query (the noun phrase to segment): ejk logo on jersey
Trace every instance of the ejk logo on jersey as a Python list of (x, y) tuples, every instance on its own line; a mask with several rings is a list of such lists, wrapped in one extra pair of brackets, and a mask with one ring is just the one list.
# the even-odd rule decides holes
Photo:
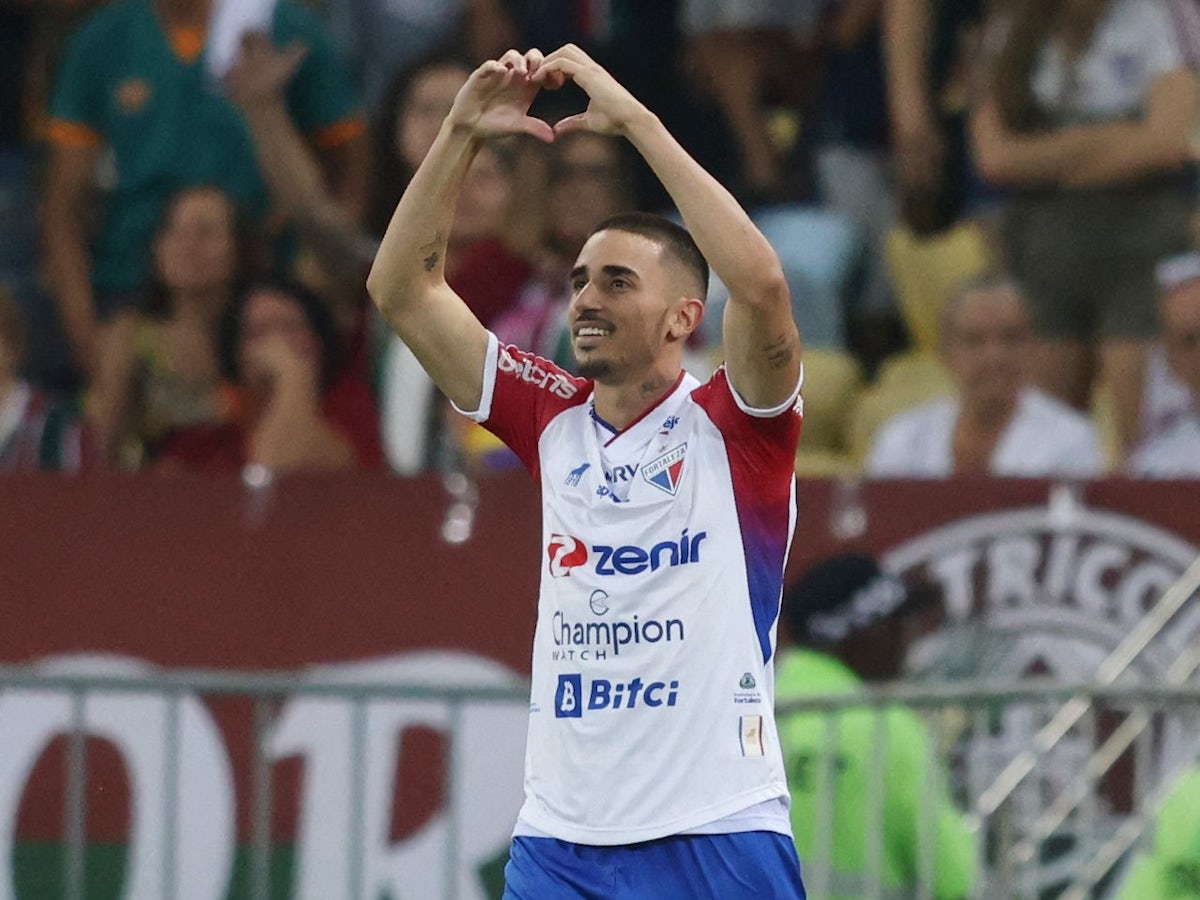
[(615, 547), (607, 545), (588, 545), (576, 537), (557, 533), (551, 535), (547, 548), (549, 570), (552, 577), (569, 577), (573, 569), (586, 565), (595, 556), (595, 573), (602, 576), (632, 575), (661, 568), (693, 564), (700, 561), (700, 546), (708, 532), (703, 531), (691, 536), (685, 528), (678, 539), (656, 543), (648, 549), (632, 544)]
[(674, 707), (677, 703), (679, 688), (678, 680), (645, 682), (638, 676), (627, 682), (617, 682), (598, 678), (592, 680), (585, 695), (582, 675), (577, 673), (559, 675), (554, 704), (556, 718), (581, 718), (585, 710), (592, 711), (644, 708)]

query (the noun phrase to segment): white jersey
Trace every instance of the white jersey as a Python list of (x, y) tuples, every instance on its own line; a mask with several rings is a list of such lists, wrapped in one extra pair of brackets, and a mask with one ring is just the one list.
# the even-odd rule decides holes
[(508, 444), (541, 482), (543, 517), (540, 596), (533, 652), (530, 716), (521, 825), (529, 832), (593, 846), (627, 844), (689, 831), (749, 829), (719, 826), (755, 809), (778, 808), (774, 829), (789, 834), (786, 813), (788, 792), (774, 719), (773, 658), (786, 559), (795, 520), (794, 456), (800, 431), (799, 393), (777, 410), (751, 411), (734, 394), (722, 367), (704, 384), (685, 372), (665, 398), (618, 434), (606, 433), (594, 414), (591, 383), (490, 337), (480, 410), (470, 414)]
[(1174, 426), (1145, 442), (1129, 459), (1127, 467), (1130, 474), (1137, 477), (1172, 479), (1189, 479), (1200, 478), (1200, 416), (1191, 416), (1176, 422)]
[[(1098, 433), (1088, 418), (1036, 389), (1027, 388), (1022, 390), (1014, 413), (995, 446), (989, 465), (989, 474), (1005, 477), (1059, 477), (1092, 478), (1103, 474), (1105, 464)], [(954, 468), (953, 439), (960, 408), (958, 398), (944, 398), (898, 414), (884, 423), (875, 438), (865, 465), (866, 474), (876, 478), (942, 478), (952, 476)]]
[(1165, 73), (1194, 67), (1200, 57), (1200, 16), (1191, 0), (1110, 0), (1093, 31), (1087, 47), (1077, 59), (1055, 38), (1042, 44), (1031, 78), (1032, 91), (1041, 108), (1052, 115), (1058, 124), (1119, 120), (1140, 117), (1144, 113), (1152, 84)]

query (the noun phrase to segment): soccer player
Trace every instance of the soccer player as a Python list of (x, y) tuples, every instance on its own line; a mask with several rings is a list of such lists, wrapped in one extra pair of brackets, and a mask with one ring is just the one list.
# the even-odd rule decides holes
[[(773, 657), (785, 559), (795, 519), (793, 461), (800, 430), (800, 342), (782, 269), (775, 252), (730, 194), (687, 154), (651, 112), (581, 50), (569, 44), (550, 54), (511, 51), (473, 72), (397, 207), (368, 279), (368, 290), (388, 320), (456, 406), (505, 441), (539, 480), (543, 502), (541, 584), (533, 656), (525, 790), (506, 873), (506, 898), (803, 898), (804, 892), (790, 831), (787, 788), (773, 715)], [(445, 249), (459, 188), (474, 154), (488, 138), (526, 132), (548, 142), (574, 128), (625, 136), (642, 155), (677, 205), (688, 231), (654, 215), (626, 214), (600, 223), (574, 262), (568, 320), (580, 378), (513, 346), (500, 346), (448, 287), (443, 276)], [(724, 315), (725, 363), (703, 384), (682, 369), (682, 347), (704, 315), (708, 261), (731, 293)], [(537, 91), (561, 87), (569, 78), (590, 98), (586, 111), (551, 125), (527, 115)]]

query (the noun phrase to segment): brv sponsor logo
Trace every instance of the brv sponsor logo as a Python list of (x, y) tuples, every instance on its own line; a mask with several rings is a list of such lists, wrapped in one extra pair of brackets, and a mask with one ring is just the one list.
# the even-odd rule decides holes
[(633, 575), (662, 568), (693, 564), (700, 562), (700, 545), (707, 536), (706, 530), (691, 536), (685, 528), (678, 539), (659, 542), (648, 549), (632, 544), (619, 546), (595, 545), (588, 546), (577, 537), (557, 533), (552, 534), (547, 549), (550, 574), (554, 577), (569, 577), (573, 569), (587, 565), (595, 556), (595, 573), (600, 576)]
[(606, 481), (610, 484), (631, 481), (638, 470), (638, 466), (635, 462), (634, 464), (618, 465), (611, 470), (605, 469), (604, 474)]
[(582, 674), (577, 673), (559, 674), (554, 706), (556, 718), (581, 718), (585, 710), (592, 712), (623, 709), (673, 707), (677, 705), (679, 690), (678, 680), (645, 682), (640, 676), (624, 682), (595, 678), (585, 687)]

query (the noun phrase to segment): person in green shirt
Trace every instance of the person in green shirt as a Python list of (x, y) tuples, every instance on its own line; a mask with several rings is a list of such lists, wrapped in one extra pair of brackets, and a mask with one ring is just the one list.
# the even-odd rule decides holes
[(885, 898), (912, 897), (923, 884), (937, 900), (953, 900), (969, 896), (976, 869), (976, 844), (949, 796), (945, 774), (925, 725), (911, 710), (892, 706), (877, 712), (867, 707), (848, 707), (835, 714), (805, 711), (786, 714), (787, 701), (813, 695), (855, 694), (865, 682), (887, 681), (900, 676), (905, 650), (926, 613), (937, 608), (937, 595), (931, 585), (915, 589), (882, 572), (873, 558), (859, 554), (843, 554), (821, 561), (785, 590), (782, 617), (794, 644), (777, 658), (776, 687), (780, 736), (792, 796), (791, 819), (798, 852), (805, 866), (806, 883), (825, 900), (853, 900), (868, 895), (876, 884)]
[(1200, 900), (1200, 763), (1183, 772), (1158, 812), (1153, 828), (1153, 844), (1133, 859), (1127, 876), (1117, 896), (1119, 900)]
[[(67, 41), (57, 71), (46, 124), (48, 155), (44, 197), (44, 249), (50, 288), (76, 366), (84, 376), (95, 375), (100, 325), (132, 301), (148, 279), (151, 238), (168, 200), (185, 187), (207, 184), (222, 189), (257, 222), (267, 215), (269, 200), (248, 130), (209, 64), (210, 18), (218, 3), (244, 0), (112, 0), (86, 18)], [(305, 55), (285, 93), (289, 114), (318, 154), (331, 190), (350, 207), (359, 211), (365, 198), (367, 167), (366, 123), (347, 65), (339, 57), (317, 18), (298, 0), (276, 0), (270, 16), (270, 40), (280, 47), (302, 47)], [(97, 186), (98, 163), (110, 163), (97, 227), (92, 228), (90, 199)]]

